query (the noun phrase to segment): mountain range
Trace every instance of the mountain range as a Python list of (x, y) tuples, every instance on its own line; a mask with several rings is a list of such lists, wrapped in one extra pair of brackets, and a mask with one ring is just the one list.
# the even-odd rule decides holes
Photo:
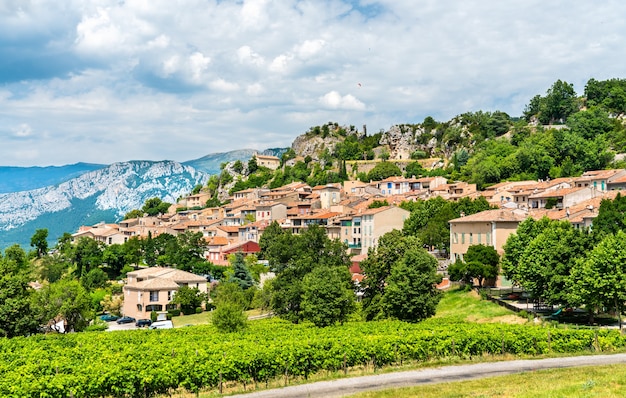
[[(0, 167), (0, 250), (16, 243), (26, 247), (35, 231), (41, 228), (48, 228), (50, 240), (52, 244), (65, 232), (73, 233), (82, 225), (90, 225), (100, 222), (115, 222), (121, 220), (129, 210), (140, 208), (147, 199), (157, 197), (174, 204), (180, 196), (190, 193), (196, 184), (204, 184), (212, 174), (218, 174), (223, 163), (237, 160), (248, 161), (257, 150), (245, 149), (230, 152), (210, 154), (201, 158), (180, 163), (175, 161), (132, 161), (103, 165), (83, 163), (57, 167)], [(275, 148), (261, 152), (280, 156), (287, 149)]]

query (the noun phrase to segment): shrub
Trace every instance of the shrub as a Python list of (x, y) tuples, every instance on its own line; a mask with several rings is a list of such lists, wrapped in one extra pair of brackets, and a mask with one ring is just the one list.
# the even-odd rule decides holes
[(168, 315), (170, 315), (170, 317), (175, 316), (179, 316), (181, 312), (180, 309), (173, 309), (168, 311)]
[(158, 316), (157, 312), (153, 310), (152, 312), (151, 310), (150, 318), (152, 322), (156, 322), (158, 317)]
[(200, 307), (196, 307), (195, 311), (197, 315), (198, 314), (199, 314), (203, 312), (202, 308)]

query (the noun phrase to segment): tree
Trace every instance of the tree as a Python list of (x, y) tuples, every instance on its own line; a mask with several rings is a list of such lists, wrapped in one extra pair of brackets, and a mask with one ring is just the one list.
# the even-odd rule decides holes
[(608, 235), (615, 234), (619, 231), (623, 231), (626, 230), (626, 196), (622, 196), (619, 192), (613, 200), (607, 199), (602, 199), (598, 212), (598, 216), (594, 219), (593, 226), (593, 234), (601, 238)]
[(273, 289), (272, 296), (272, 308), (275, 314), (296, 323), (305, 319), (303, 314), (302, 301), (304, 292), (303, 279), (317, 267), (328, 267), (342, 266), (347, 269), (350, 263), (348, 258), (346, 245), (337, 240), (331, 241), (322, 227), (315, 225), (311, 225), (299, 235), (285, 234), (275, 234), (279, 238), (273, 242), (267, 241), (266, 253), (272, 253), (272, 257), (278, 259), (279, 263), (270, 263), (277, 275), (272, 284)]
[(236, 160), (233, 164), (232, 168), (236, 173), (240, 174), (243, 172), (244, 166), (241, 160)]
[(248, 165), (248, 175), (255, 173), (258, 169), (259, 168), (256, 156), (254, 154), (249, 161), (248, 161), (247, 167)]
[[(361, 263), (365, 278), (363, 282), (363, 312), (366, 320), (373, 320), (391, 317), (418, 322), (422, 316), (430, 316), (435, 311), (430, 306), (437, 303), (439, 299), (434, 285), (440, 281), (440, 277), (436, 275), (436, 260), (421, 248), (422, 244), (415, 236), (404, 236), (401, 231), (394, 230), (382, 236), (376, 248), (369, 251), (368, 258)], [(414, 307), (419, 305), (427, 306), (420, 310)], [(408, 311), (405, 315), (401, 315), (400, 311)], [(415, 277), (415, 281), (408, 280)], [(399, 300), (404, 302), (395, 302)]]
[(542, 298), (549, 304), (568, 304), (568, 298), (567, 282), (574, 264), (579, 258), (583, 258), (591, 249), (593, 244), (592, 237), (586, 231), (575, 229), (569, 221), (550, 221), (540, 233), (529, 242), (522, 252), (517, 263), (516, 277), (519, 284), (527, 290), (533, 297)]
[(386, 316), (410, 322), (418, 322), (434, 315), (442, 293), (436, 288), (436, 284), (441, 282), (441, 276), (437, 275), (437, 260), (423, 249), (412, 245), (393, 266), (381, 300), (381, 306)]
[(621, 317), (626, 299), (626, 233), (620, 230), (614, 235), (608, 235), (590, 252), (588, 256), (577, 261), (572, 269), (571, 276), (568, 281), (569, 287), (569, 301), (575, 304), (584, 304), (589, 311), (592, 320), (594, 309), (598, 307), (614, 308), (619, 317), (619, 323), (621, 329)]
[(244, 311), (247, 305), (243, 291), (236, 283), (224, 283), (217, 286), (214, 301), (216, 308), (212, 314), (211, 323), (221, 332), (235, 332), (243, 330), (247, 327), (247, 317)]
[(547, 119), (551, 123), (556, 121), (563, 122), (572, 114), (578, 111), (577, 98), (573, 85), (561, 80), (557, 80), (547, 92), (545, 99), (545, 113), (544, 120)]
[(164, 202), (158, 197), (154, 197), (147, 200), (141, 210), (149, 216), (155, 216), (159, 214), (165, 214), (168, 210), (172, 203)]
[(491, 279), (497, 277), (499, 270), (500, 257), (496, 250), (493, 247), (480, 244), (478, 245), (471, 245), (464, 256), (465, 263), (468, 263), (468, 272), (471, 277), (477, 279), (481, 288), (485, 279)]
[(319, 327), (323, 327), (333, 325), (338, 322), (342, 323), (347, 320), (348, 315), (355, 310), (355, 296), (350, 274), (346, 267), (340, 266), (331, 268), (321, 267), (317, 267), (305, 276), (303, 282), (302, 309), (304, 319), (309, 320)]
[(254, 286), (255, 282), (249, 269), (244, 260), (243, 253), (237, 252), (234, 259), (233, 264), (233, 273), (228, 282), (236, 283), (242, 288), (242, 290), (246, 290)]
[(504, 253), (502, 260), (502, 270), (506, 278), (519, 285), (523, 277), (520, 272), (520, 260), (526, 249), (532, 240), (540, 234), (550, 224), (550, 220), (546, 217), (539, 220), (535, 220), (529, 217), (518, 225), (516, 233), (510, 235), (503, 247)]
[(108, 278), (106, 273), (102, 269), (98, 268), (92, 269), (86, 274), (81, 277), (81, 282), (85, 289), (89, 291), (99, 288), (105, 288), (108, 284)]
[(392, 176), (401, 176), (402, 173), (398, 166), (390, 162), (384, 161), (380, 162), (368, 173), (367, 178), (373, 181), (380, 181)]
[(405, 171), (405, 177), (409, 178), (414, 177), (418, 177), (426, 173), (426, 169), (423, 168), (419, 162), (411, 162), (406, 166)]
[(180, 306), (181, 310), (185, 315), (194, 314), (197, 308), (202, 306), (202, 303), (208, 299), (206, 293), (203, 293), (196, 287), (191, 288), (187, 286), (181, 286), (175, 294), (171, 302)]
[(79, 278), (88, 273), (91, 269), (100, 267), (102, 263), (103, 244), (88, 237), (80, 237), (71, 251), (70, 257), (76, 268), (75, 273)]
[(62, 321), (65, 323), (64, 332), (77, 331), (82, 331), (88, 325), (94, 314), (91, 309), (91, 299), (89, 295), (82, 285), (76, 280), (61, 280), (54, 283), (46, 284), (34, 295), (32, 304), (37, 314), (37, 318), (41, 324), (55, 323)]
[[(12, 337), (33, 334), (39, 325), (33, 316), (32, 309), (30, 302), (32, 291), (29, 286), (28, 268), (25, 260), (20, 262), (19, 257), (25, 258), (25, 252), (23, 256), (17, 256), (18, 261), (16, 261), (16, 256), (9, 257), (0, 255), (0, 337)], [(15, 251), (23, 249), (14, 246)]]
[(48, 249), (48, 244), (47, 240), (48, 236), (48, 229), (37, 229), (33, 236), (31, 237), (30, 246), (36, 248), (37, 252), (37, 257), (42, 257), (47, 253)]
[(121, 309), (123, 305), (123, 296), (118, 295), (114, 296), (110, 294), (106, 294), (100, 304), (104, 311), (118, 316), (121, 315)]

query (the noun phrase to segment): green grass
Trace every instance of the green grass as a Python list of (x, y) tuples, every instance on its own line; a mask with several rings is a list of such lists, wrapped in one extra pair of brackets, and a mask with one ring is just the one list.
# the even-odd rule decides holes
[(445, 292), (437, 308), (437, 312), (434, 318), (440, 318), (458, 321), (476, 322), (480, 323), (489, 322), (522, 323), (526, 323), (526, 318), (522, 318), (513, 312), (490, 301), (481, 299), (475, 291), (466, 291), (459, 289), (454, 289), (449, 291)]
[(352, 398), (404, 398), (408, 397), (435, 398), (488, 397), (515, 398), (590, 397), (614, 398), (626, 396), (626, 365), (609, 365), (605, 366), (546, 370), (460, 382), (456, 382), (364, 393), (353, 395)]
[[(202, 325), (210, 324), (211, 320), (211, 312), (203, 312), (199, 314), (185, 315), (179, 315), (181, 316), (172, 317), (172, 321), (175, 327)], [(254, 309), (245, 312), (249, 317), (256, 316), (264, 314), (261, 310)]]

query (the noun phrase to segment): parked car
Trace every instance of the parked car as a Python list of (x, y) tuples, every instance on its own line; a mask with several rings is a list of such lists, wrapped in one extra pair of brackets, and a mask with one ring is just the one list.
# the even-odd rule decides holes
[(101, 315), (100, 318), (103, 321), (108, 322), (115, 321), (119, 319), (119, 317), (111, 314), (103, 314), (105, 315)]
[(150, 319), (138, 319), (135, 324), (137, 326), (135, 327), (140, 327), (149, 326), (153, 323), (152, 322)]
[(174, 327), (172, 321), (170, 320), (166, 320), (164, 321), (159, 321), (152, 323), (149, 327), (149, 329), (170, 329)]
[(120, 318), (116, 321), (118, 325), (119, 324), (123, 324), (132, 323), (136, 321), (135, 318), (127, 316), (123, 316), (125, 317)]

